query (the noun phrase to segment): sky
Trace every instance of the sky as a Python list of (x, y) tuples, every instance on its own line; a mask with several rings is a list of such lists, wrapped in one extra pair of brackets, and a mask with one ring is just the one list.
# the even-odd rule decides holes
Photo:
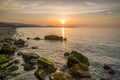
[(66, 24), (63, 25), (70, 26), (114, 26), (119, 26), (120, 28), (120, 0), (0, 0), (0, 22), (13, 22), (33, 24), (46, 25), (61, 25), (60, 22), (62, 19), (66, 20)]

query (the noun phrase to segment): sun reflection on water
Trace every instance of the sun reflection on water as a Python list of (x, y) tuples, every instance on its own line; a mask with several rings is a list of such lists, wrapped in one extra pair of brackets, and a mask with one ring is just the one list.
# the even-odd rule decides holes
[(65, 34), (64, 36), (65, 31), (64, 33), (64, 27), (62, 27), (62, 36), (64, 39)]

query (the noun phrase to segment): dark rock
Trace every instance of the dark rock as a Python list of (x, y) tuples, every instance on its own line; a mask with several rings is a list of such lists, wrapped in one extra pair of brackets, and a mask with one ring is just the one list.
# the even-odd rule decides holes
[(40, 38), (39, 37), (35, 37), (34, 40), (40, 40)]
[(106, 78), (102, 78), (99, 80), (109, 80)]
[(0, 64), (5, 63), (9, 61), (8, 56), (4, 54), (0, 54)]
[(109, 74), (115, 74), (115, 71), (109, 66), (105, 64), (104, 64), (103, 68), (108, 71)]
[(54, 73), (49, 76), (49, 80), (72, 80), (70, 76), (68, 74), (62, 73)]
[(31, 60), (32, 59), (38, 59), (39, 57), (40, 56), (34, 53), (24, 53), (22, 56), (25, 62), (29, 63)]
[(8, 63), (1, 64), (0, 67), (2, 69), (6, 68), (12, 65), (14, 63), (12, 62), (6, 62)]
[(70, 53), (67, 52), (63, 55), (65, 56), (69, 56)]
[(15, 65), (16, 64), (19, 64), (20, 62), (20, 60), (16, 59), (18, 60), (14, 60)]
[(37, 49), (37, 47), (30, 47), (33, 49)]
[(17, 40), (13, 43), (19, 47), (23, 47), (25, 43), (26, 42), (22, 39), (19, 39)]
[(85, 64), (85, 65), (89, 66), (89, 62), (87, 57), (86, 57), (80, 53), (79, 53), (76, 51), (72, 51), (70, 55), (68, 57), (67, 65), (69, 68), (76, 64), (81, 63)]
[(17, 55), (20, 56), (24, 53), (21, 52), (18, 52)]
[(18, 70), (19, 68), (17, 67), (19, 66), (13, 65), (7, 69), (12, 72)]
[(24, 69), (26, 71), (28, 71), (36, 69), (33, 65), (27, 64), (25, 64)]
[(54, 40), (63, 41), (65, 39), (61, 36), (53, 35), (46, 35), (45, 38), (45, 40)]
[(38, 70), (33, 74), (37, 77), (35, 78), (38, 78), (38, 80), (45, 80), (45, 76), (43, 71), (42, 70)]
[(4, 78), (8, 76), (10, 73), (9, 71), (4, 69), (0, 69), (0, 80), (4, 80)]
[(65, 72), (67, 69), (67, 65), (63, 65), (60, 69), (60, 71)]
[(38, 59), (38, 69), (45, 71), (46, 73), (50, 73), (55, 72), (57, 68), (55, 66), (51, 61), (49, 61), (46, 59), (42, 57), (41, 57), (39, 58)]
[(1, 49), (1, 53), (4, 54), (9, 54), (7, 55), (11, 54), (14, 54), (15, 51), (14, 48), (7, 44), (3, 44), (2, 48)]
[(31, 38), (27, 37), (27, 41), (28, 40)]

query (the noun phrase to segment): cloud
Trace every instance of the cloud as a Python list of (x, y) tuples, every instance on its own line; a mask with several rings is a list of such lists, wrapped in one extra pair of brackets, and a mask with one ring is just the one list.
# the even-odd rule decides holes
[(30, 14), (34, 13), (32, 14), (41, 13), (53, 13), (64, 14), (62, 13), (66, 14), (71, 13), (71, 14), (78, 13), (89, 13), (100, 12), (104, 11), (111, 10), (118, 8), (120, 9), (120, 1), (118, 0), (113, 0), (115, 1), (111, 0), (0, 0), (0, 10), (16, 12), (23, 13), (32, 13)]

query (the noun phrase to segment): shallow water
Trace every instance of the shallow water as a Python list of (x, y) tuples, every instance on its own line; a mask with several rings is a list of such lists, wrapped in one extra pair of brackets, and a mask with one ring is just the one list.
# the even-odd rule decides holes
[[(59, 28), (18, 28), (17, 27), (16, 32), (13, 36), (14, 37), (21, 38), (27, 41), (28, 47), (21, 50), (21, 51), (26, 52), (32, 52), (36, 53), (41, 56), (45, 57), (50, 60), (53, 61), (58, 68), (58, 69), (65, 64), (66, 64), (66, 60), (64, 57), (64, 52), (71, 52), (72, 50), (76, 50), (82, 53), (87, 56), (88, 56), (90, 63), (90, 67), (89, 67), (92, 77), (96, 79), (97, 80), (99, 80), (100, 77), (106, 77), (110, 79), (111, 80), (120, 80), (120, 31), (119, 33), (120, 28), (114, 29), (116, 28), (63, 28), (65, 29)], [(39, 37), (42, 39), (44, 39), (44, 35), (54, 34), (63, 36), (67, 38), (67, 41), (62, 42), (60, 41), (48, 41), (42, 40), (36, 41), (32, 39), (28, 40), (25, 38), (29, 37), (30, 38)], [(111, 75), (109, 74), (101, 67), (104, 63), (110, 65), (116, 72), (116, 74), (115, 75)], [(32, 46), (38, 47), (38, 49), (31, 49)], [(30, 74), (32, 72), (27, 72), (27, 74)]]

